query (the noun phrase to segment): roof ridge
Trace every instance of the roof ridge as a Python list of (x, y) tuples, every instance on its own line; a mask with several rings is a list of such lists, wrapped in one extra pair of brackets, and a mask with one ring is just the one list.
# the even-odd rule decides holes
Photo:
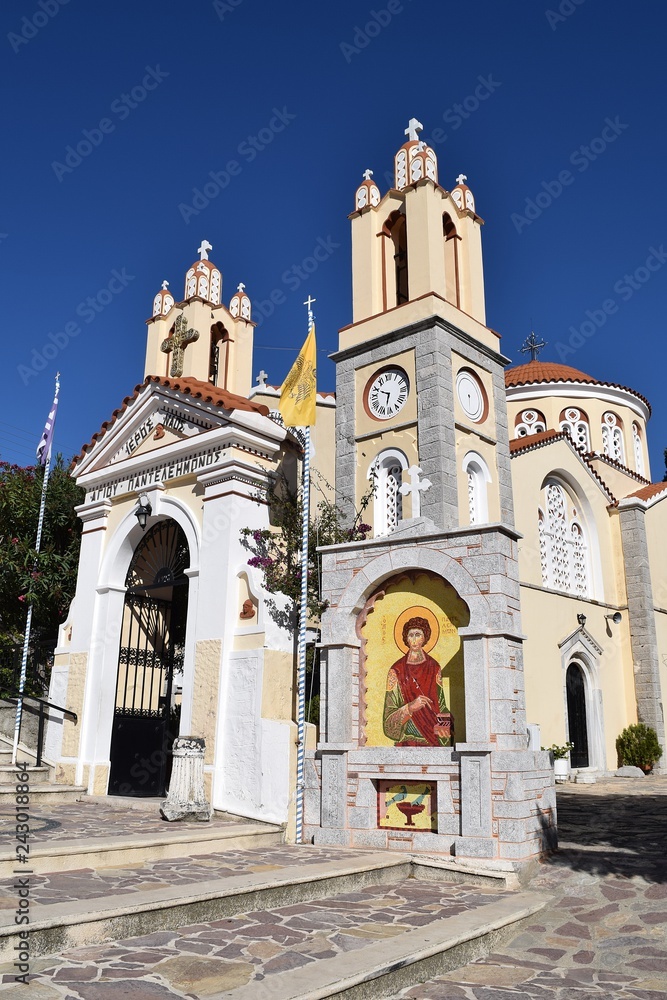
[(552, 429), (545, 431), (510, 440), (510, 456), (514, 457), (524, 452), (545, 446), (558, 440), (565, 440), (575, 454), (586, 466), (592, 475), (598, 482), (613, 504), (617, 503), (616, 496), (588, 459), (587, 455), (573, 440), (570, 434), (566, 431), (558, 431)]

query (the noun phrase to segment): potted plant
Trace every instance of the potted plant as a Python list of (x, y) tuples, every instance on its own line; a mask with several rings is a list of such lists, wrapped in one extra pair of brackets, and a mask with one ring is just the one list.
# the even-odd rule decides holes
[(550, 748), (540, 748), (543, 750), (547, 750), (552, 754), (554, 766), (554, 777), (556, 782), (561, 783), (568, 781), (569, 767), (569, 755), (574, 746), (573, 742), (568, 742), (563, 745), (552, 744)]
[(662, 748), (659, 743), (656, 731), (651, 726), (641, 723), (631, 725), (624, 729), (616, 740), (616, 747), (618, 755), (619, 766), (637, 766), (647, 774), (651, 772), (654, 764), (662, 755)]

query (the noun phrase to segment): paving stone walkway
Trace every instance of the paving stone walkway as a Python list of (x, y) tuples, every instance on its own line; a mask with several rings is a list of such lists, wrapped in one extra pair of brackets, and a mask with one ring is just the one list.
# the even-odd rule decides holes
[[(30, 900), (36, 907), (84, 899), (92, 901), (110, 895), (125, 895), (168, 886), (186, 886), (245, 873), (275, 872), (288, 867), (317, 864), (349, 857), (351, 852), (342, 848), (312, 848), (306, 851), (301, 847), (289, 845), (245, 850), (231, 850), (171, 859), (159, 859), (141, 864), (109, 867), (97, 869), (85, 868), (40, 875), (32, 873), (30, 881)], [(15, 878), (0, 879), (0, 924), (4, 910), (14, 912), (16, 905)], [(373, 852), (355, 851), (360, 857)], [(33, 915), (34, 919), (40, 919), (37, 908)]]
[(667, 996), (667, 778), (651, 776), (645, 779), (615, 779), (594, 785), (567, 785), (558, 790), (558, 812), (561, 846), (559, 854), (541, 866), (529, 887), (554, 896), (554, 902), (497, 954), (399, 994), (401, 1000), (613, 1000), (664, 1000)]
[[(30, 809), (30, 825), (32, 842), (43, 846), (48, 841), (110, 838), (119, 836), (163, 834), (172, 832), (176, 836), (188, 830), (227, 826), (246, 821), (231, 817), (215, 815), (209, 823), (205, 824), (194, 821), (188, 822), (168, 823), (160, 818), (157, 803), (152, 810), (130, 809), (89, 801), (66, 803), (45, 803)], [(0, 849), (15, 842), (16, 816), (15, 806), (0, 807)]]
[[(24, 995), (25, 1000), (112, 1000), (116, 997), (129, 997), (138, 1000), (169, 1000), (174, 997), (203, 997), (250, 983), (258, 984), (278, 973), (297, 969), (321, 959), (332, 958), (437, 921), (445, 914), (452, 916), (484, 905), (511, 894), (474, 885), (443, 885), (411, 878), (387, 887), (372, 886), (320, 900), (259, 911), (169, 931), (162, 931), (110, 944), (70, 949), (58, 958), (35, 959), (31, 964), (33, 975)], [(5, 975), (1, 980), (16, 991), (13, 976)]]

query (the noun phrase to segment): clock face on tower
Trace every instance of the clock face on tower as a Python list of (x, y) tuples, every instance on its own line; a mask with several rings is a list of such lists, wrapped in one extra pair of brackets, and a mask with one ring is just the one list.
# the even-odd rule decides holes
[(407, 374), (397, 366), (384, 369), (373, 376), (367, 385), (365, 393), (366, 411), (373, 417), (379, 420), (386, 420), (395, 416), (402, 410), (408, 398), (410, 386)]
[(456, 380), (456, 391), (459, 402), (466, 416), (472, 421), (479, 422), (484, 419), (487, 411), (487, 403), (485, 390), (478, 379), (471, 371), (464, 369), (458, 373)]

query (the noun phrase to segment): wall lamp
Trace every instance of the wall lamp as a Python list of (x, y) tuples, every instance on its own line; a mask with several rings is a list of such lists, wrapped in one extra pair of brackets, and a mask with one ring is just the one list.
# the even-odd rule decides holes
[(577, 615), (577, 619), (579, 626), (583, 628), (585, 625), (587, 619), (585, 614), (581, 613)]
[(148, 518), (152, 513), (152, 508), (148, 497), (146, 493), (139, 494), (139, 506), (133, 511), (142, 529), (145, 530)]
[(616, 613), (610, 614), (605, 615), (605, 619), (609, 621), (609, 620), (613, 622), (613, 624), (618, 625), (622, 620), (622, 614), (617, 611)]

